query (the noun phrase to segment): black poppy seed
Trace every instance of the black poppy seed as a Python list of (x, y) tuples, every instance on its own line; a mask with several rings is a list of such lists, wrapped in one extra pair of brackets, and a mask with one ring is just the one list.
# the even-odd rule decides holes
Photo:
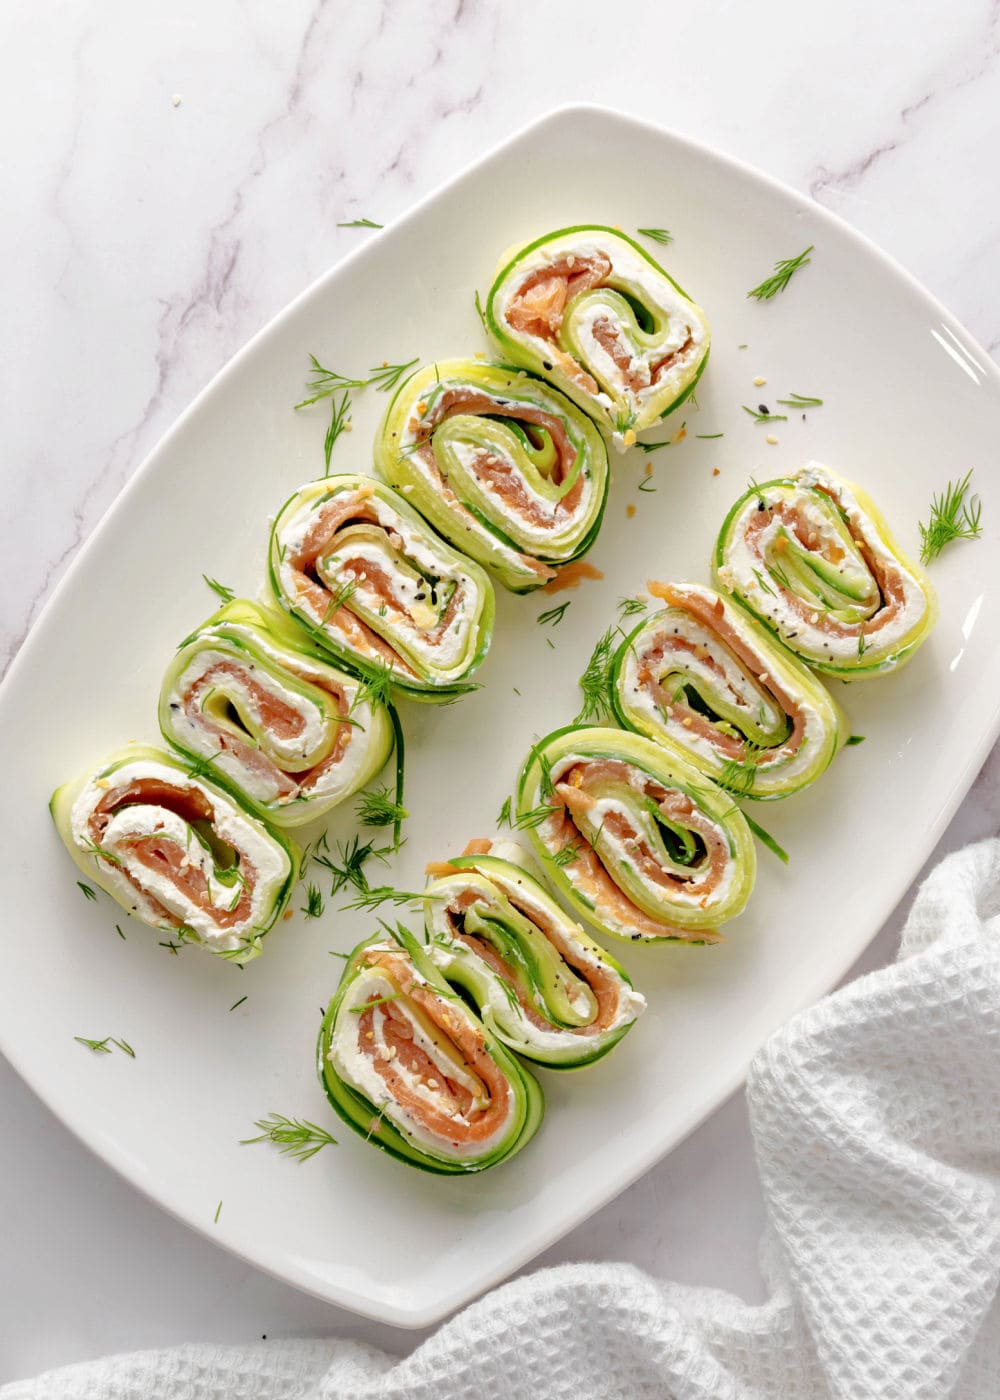
[(758, 405), (758, 410), (762, 415), (766, 416), (770, 416), (769, 409), (765, 404), (762, 403)]
[(553, 367), (552, 363), (548, 361), (543, 361), (543, 366), (546, 371), (551, 371)]

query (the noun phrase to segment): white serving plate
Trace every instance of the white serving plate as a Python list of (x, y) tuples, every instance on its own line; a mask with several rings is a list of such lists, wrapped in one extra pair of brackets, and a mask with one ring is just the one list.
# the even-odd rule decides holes
[[(841, 978), (906, 889), (976, 774), (1000, 726), (999, 491), (1000, 373), (960, 326), (898, 267), (838, 219), (760, 174), (683, 139), (604, 110), (562, 109), (507, 142), (336, 267), (256, 337), (209, 386), (140, 469), (81, 553), (23, 648), (0, 694), (3, 773), (0, 1046), (48, 1106), (100, 1157), (167, 1210), (257, 1266), (330, 1301), (400, 1326), (428, 1325), (514, 1270), (632, 1182), (736, 1088), (764, 1037)], [(715, 531), (751, 473), (763, 481), (816, 456), (867, 486), (910, 551), (932, 493), (972, 466), (984, 504), (984, 540), (952, 547), (933, 568), (942, 618), (931, 640), (900, 676), (837, 691), (865, 745), (845, 751), (817, 787), (790, 801), (753, 810), (793, 854), (787, 869), (763, 851), (752, 905), (716, 949), (614, 947), (649, 1000), (649, 1012), (610, 1058), (578, 1075), (541, 1074), (549, 1107), (541, 1133), (520, 1157), (478, 1178), (437, 1180), (368, 1148), (333, 1120), (313, 1072), (314, 1034), (343, 964), (327, 950), (347, 950), (373, 927), (372, 916), (335, 914), (281, 924), (246, 971), (188, 948), (175, 958), (105, 898), (87, 904), (45, 809), (50, 790), (129, 738), (156, 740), (155, 701), (162, 669), (176, 643), (213, 607), (201, 571), (253, 594), (262, 575), (268, 517), (295, 486), (321, 473), (325, 409), (294, 415), (309, 352), (348, 373), (417, 355), (428, 361), (485, 348), (472, 300), (508, 244), (574, 222), (668, 226), (676, 242), (655, 254), (710, 313), (715, 349), (697, 397), (659, 436), (688, 424), (688, 440), (654, 455), (618, 458), (604, 530), (591, 556), (606, 578), (582, 587), (556, 631), (533, 621), (551, 601), (500, 595), (495, 639), (476, 695), (446, 710), (407, 704), (409, 841), (385, 878), (412, 889), (428, 860), (456, 853), (471, 836), (488, 834), (531, 740), (571, 718), (578, 705), (575, 680), (618, 600), (652, 576), (706, 580)], [(267, 1147), (238, 1145), (270, 1110), (329, 1123), (341, 1142), (300, 1167)], [(334, 468), (365, 471), (384, 397), (371, 389), (355, 397), (354, 432), (335, 447)], [(740, 409), (793, 392), (823, 396), (825, 407), (776, 426), (777, 446)], [(814, 259), (772, 303), (747, 301), (746, 290), (811, 242)], [(125, 1036), (138, 1056), (93, 1056), (72, 1038)], [(636, 492), (647, 460), (655, 464), (655, 493)], [(330, 834), (354, 830), (342, 813)]]

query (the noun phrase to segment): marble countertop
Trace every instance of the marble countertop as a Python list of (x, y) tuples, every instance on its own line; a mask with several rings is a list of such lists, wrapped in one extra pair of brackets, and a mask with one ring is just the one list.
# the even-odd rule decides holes
[[(49, 0), (19, 12), (0, 57), (0, 107), (8, 133), (6, 218), (0, 231), (8, 282), (5, 304), (5, 537), (0, 594), (0, 650), (9, 661), (79, 546), (144, 456), (193, 396), (261, 324), (367, 234), (336, 225), (364, 216), (386, 223), (492, 144), (556, 104), (599, 101), (680, 131), (758, 166), (836, 211), (894, 255), (951, 308), (991, 353), (1000, 348), (1000, 195), (988, 156), (1000, 143), (1000, 0), (952, 0), (945, 32), (930, 0), (803, 7), (788, 0), (684, 6), (634, 2), (609, 13), (593, 0), (522, 8), (494, 0), (392, 2), (220, 0), (210, 7), (187, 0), (154, 10), (116, 0), (89, 9)], [(267, 1278), (174, 1222), (92, 1158), (0, 1061), (0, 1213), (6, 1232), (0, 1259), (0, 1381), (108, 1352), (200, 1339), (233, 1341), (270, 1336), (349, 1334), (404, 1353), (420, 1336), (360, 1320)], [(755, 1247), (764, 1220), (745, 1109), (737, 1096), (653, 1171), (537, 1261), (624, 1258), (660, 1274), (762, 1297)], [(1000, 759), (995, 751), (934, 855), (1000, 828)], [(909, 894), (854, 974), (891, 958)]]

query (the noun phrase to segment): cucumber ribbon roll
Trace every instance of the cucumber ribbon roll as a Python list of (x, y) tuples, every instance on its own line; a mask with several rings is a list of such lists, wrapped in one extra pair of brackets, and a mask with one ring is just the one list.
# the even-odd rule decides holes
[(934, 591), (923, 570), (903, 556), (873, 502), (860, 490), (815, 461), (793, 476), (752, 486), (733, 506), (718, 537), (714, 562), (716, 582), (780, 636), (785, 645), (812, 667), (850, 681), (892, 672), (911, 657), (929, 634), (938, 615)]
[(57, 828), (79, 868), (123, 907), (150, 926), (240, 963), (260, 953), (260, 940), (284, 910), (297, 874), (298, 849), (245, 810), (236, 800), (175, 757), (143, 745), (132, 745), (111, 756), (99, 769), (56, 790), (50, 805)]
[(491, 637), (495, 603), (492, 585), (482, 569), (443, 542), (405, 499), (387, 486), (360, 475), (339, 475), (306, 484), (284, 504), (272, 529), (269, 564), (270, 586), (280, 605), (299, 619), (320, 646), (348, 666), (364, 673), (389, 672), (394, 687), (414, 699), (445, 700), (470, 690), (469, 678), (486, 654)]
[(377, 936), (354, 949), (322, 1024), (318, 1046), (319, 1074), (334, 1110), (358, 1134), (404, 1162), (432, 1172), (451, 1174), (475, 1173), (497, 1164), (524, 1148), (541, 1121), (544, 1099), (537, 1083), (454, 992), (411, 935), (400, 928), (398, 940)]
[(639, 624), (618, 649), (612, 665), (612, 701), (621, 725), (678, 751), (701, 772), (736, 795), (763, 800), (783, 798), (815, 781), (826, 769), (847, 737), (847, 722), (836, 703), (812, 673), (755, 620), (711, 588), (691, 583), (663, 584), (651, 580), (647, 589), (666, 603), (666, 608)]
[(633, 989), (625, 970), (567, 915), (525, 868), (531, 859), (515, 842), (472, 841), (464, 855), (427, 868), (436, 876), (426, 888), (427, 954), (449, 983), (461, 989), (474, 1002), (484, 1023), (503, 1043), (520, 1054), (554, 1068), (569, 1068), (590, 1064), (603, 1056), (625, 1035), (647, 1004)]
[(486, 327), (508, 359), (547, 378), (592, 416), (622, 451), (635, 442), (635, 435), (667, 415), (691, 394), (705, 366), (710, 348), (710, 332), (706, 316), (642, 247), (622, 233), (608, 227), (581, 225), (546, 234), (516, 251), (502, 267), (490, 291), (485, 310)]
[(375, 443), (375, 464), (382, 477), (406, 497), (448, 541), (485, 567), (506, 587), (518, 593), (539, 587), (555, 577), (557, 567), (580, 557), (592, 546), (601, 523), (608, 487), (607, 456), (603, 441), (588, 417), (552, 387), (518, 370), (470, 359), (440, 362), (421, 369), (396, 390)]
[(300, 825), (331, 809), (369, 781), (383, 767), (393, 746), (393, 723), (386, 705), (368, 699), (364, 682), (331, 666), (301, 627), (276, 610), (238, 599), (224, 606), (183, 643), (164, 677), (159, 704), (159, 725), (166, 741), (204, 764), (213, 777), (233, 790), (249, 805), (280, 826)]
[(550, 879), (577, 913), (605, 934), (632, 940), (710, 942), (716, 940), (716, 926), (741, 913), (752, 891), (757, 865), (749, 826), (733, 799), (683, 759), (643, 736), (611, 729), (571, 726), (549, 734), (534, 746), (520, 774), (517, 796), (517, 823), (527, 831)]

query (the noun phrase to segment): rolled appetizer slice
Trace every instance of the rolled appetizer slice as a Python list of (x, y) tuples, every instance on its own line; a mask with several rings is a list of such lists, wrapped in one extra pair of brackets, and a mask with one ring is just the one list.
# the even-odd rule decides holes
[(609, 729), (572, 726), (554, 732), (535, 744), (522, 770), (517, 791), (517, 822), (528, 834), (551, 880), (577, 913), (605, 934), (632, 940), (705, 943), (717, 940), (716, 926), (741, 913), (752, 891), (757, 866), (750, 828), (732, 798), (681, 757), (642, 736)]
[(706, 316), (642, 247), (623, 234), (608, 227), (581, 225), (546, 234), (521, 248), (504, 262), (490, 291), (485, 310), (486, 327), (510, 360), (547, 378), (591, 415), (622, 451), (635, 442), (635, 435), (670, 413), (691, 394), (705, 366), (710, 348), (710, 332)]
[(368, 698), (365, 683), (331, 666), (301, 628), (283, 614), (246, 600), (235, 600), (218, 611), (183, 644), (168, 669), (161, 690), (158, 721), (165, 740), (204, 764), (206, 771), (279, 826), (298, 826), (331, 809), (365, 784), (383, 767), (393, 747), (393, 724), (387, 707)]
[(411, 936), (400, 930), (403, 946), (389, 938), (371, 939), (355, 948), (321, 1026), (318, 1051), (320, 1077), (334, 1110), (358, 1134), (406, 1163), (435, 1173), (460, 1174), (482, 1171), (514, 1155), (526, 1145), (542, 1120), (543, 1100), (540, 1087), (451, 988)]
[(734, 794), (759, 800), (781, 799), (812, 783), (824, 772), (848, 736), (847, 722), (836, 703), (812, 673), (755, 620), (710, 587), (687, 583), (667, 584), (650, 581), (648, 591), (664, 601), (667, 607), (641, 623), (621, 644), (612, 665), (612, 702), (622, 726), (677, 750), (701, 772)]
[(244, 809), (234, 798), (176, 757), (142, 745), (132, 745), (111, 756), (101, 768), (56, 790), (50, 805), (57, 828), (78, 867), (131, 914), (180, 941), (202, 944), (208, 951), (242, 963), (258, 955), (262, 938), (284, 910), (297, 875), (297, 848)]
[(515, 842), (473, 841), (464, 855), (428, 868), (438, 876), (426, 887), (427, 954), (449, 983), (461, 989), (474, 1002), (485, 1025), (510, 1049), (552, 1068), (575, 1068), (601, 1059), (625, 1035), (647, 1004), (633, 989), (626, 971), (569, 917), (525, 868), (531, 859)]
[(320, 646), (354, 670), (390, 672), (393, 686), (413, 699), (445, 700), (469, 690), (469, 678), (485, 656), (491, 638), (495, 604), (492, 585), (482, 569), (441, 540), (402, 496), (381, 483), (359, 475), (339, 475), (306, 484), (284, 504), (272, 528), (269, 564), (270, 585), (280, 605), (300, 620)]
[(376, 442), (375, 463), (384, 480), (396, 488), (456, 547), (483, 565), (504, 586), (518, 593), (534, 589), (555, 578), (557, 568), (584, 555), (594, 542), (601, 523), (608, 487), (607, 453), (602, 438), (586, 415), (549, 385), (520, 371), (471, 359), (440, 362), (420, 369), (395, 392)]
[(785, 645), (812, 667), (850, 682), (891, 672), (910, 659), (932, 630), (938, 612), (934, 590), (922, 569), (903, 555), (873, 502), (860, 490), (815, 461), (791, 477), (754, 485), (731, 509), (717, 540), (714, 564), (716, 582), (779, 635)]

